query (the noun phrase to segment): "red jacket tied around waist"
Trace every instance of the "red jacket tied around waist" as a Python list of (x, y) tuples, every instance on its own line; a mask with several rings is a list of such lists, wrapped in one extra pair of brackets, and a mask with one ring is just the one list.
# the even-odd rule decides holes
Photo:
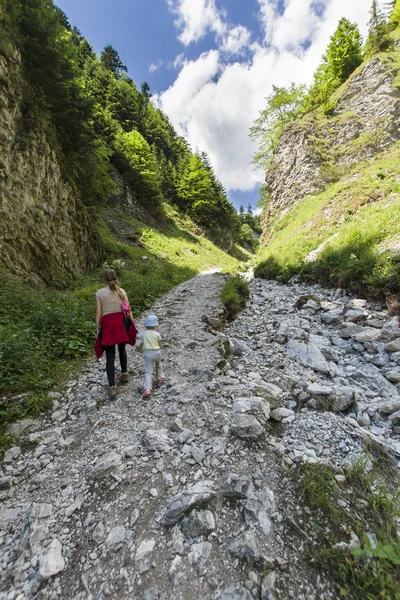
[(94, 346), (94, 350), (98, 359), (101, 357), (104, 351), (104, 346), (112, 346), (121, 343), (127, 343), (134, 346), (136, 341), (137, 330), (133, 321), (128, 318), (124, 318), (123, 312), (116, 312), (102, 316), (101, 323), (101, 328)]

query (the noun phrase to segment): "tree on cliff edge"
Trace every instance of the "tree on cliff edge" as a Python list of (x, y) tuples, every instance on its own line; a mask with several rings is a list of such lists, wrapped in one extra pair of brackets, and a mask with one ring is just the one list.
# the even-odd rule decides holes
[(280, 137), (285, 126), (301, 117), (303, 113), (303, 108), (306, 92), (306, 87), (302, 85), (296, 86), (293, 82), (289, 88), (273, 86), (273, 90), (267, 99), (267, 107), (261, 111), (259, 116), (250, 129), (250, 137), (259, 143), (258, 151), (253, 158), (253, 163), (258, 167), (265, 168), (268, 164), (276, 147), (279, 142)]
[(325, 54), (323, 55), (322, 60), (314, 75), (314, 81), (309, 93), (308, 104), (310, 109), (320, 105), (326, 102), (331, 94), (342, 84), (361, 63), (363, 58), (362, 43), (362, 37), (356, 24), (350, 22), (347, 18), (342, 18), (339, 22), (337, 29), (331, 38)]

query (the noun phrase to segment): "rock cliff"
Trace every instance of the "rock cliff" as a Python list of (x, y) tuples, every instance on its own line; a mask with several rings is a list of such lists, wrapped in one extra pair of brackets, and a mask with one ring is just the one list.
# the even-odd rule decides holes
[[(63, 177), (55, 151), (44, 128), (27, 127), (27, 123), (23, 122), (24, 112), (22, 93), (24, 83), (21, 72), (21, 63), (19, 54), (16, 50), (11, 57), (0, 56), (0, 232), (0, 262), (3, 267), (31, 281), (43, 281), (48, 284), (60, 285), (67, 279), (85, 271), (97, 264), (102, 255), (102, 246), (88, 213), (83, 206), (77, 190)], [(28, 131), (21, 136), (22, 123)]]
[(395, 84), (397, 72), (388, 59), (376, 57), (360, 67), (333, 97), (331, 115), (325, 115), (320, 109), (291, 125), (284, 131), (270, 167), (266, 174), (267, 190), (270, 197), (263, 216), (265, 227), (271, 217), (277, 216), (307, 196), (323, 191), (329, 183), (345, 177), (351, 166), (380, 152), (399, 139), (400, 107), (400, 90)]

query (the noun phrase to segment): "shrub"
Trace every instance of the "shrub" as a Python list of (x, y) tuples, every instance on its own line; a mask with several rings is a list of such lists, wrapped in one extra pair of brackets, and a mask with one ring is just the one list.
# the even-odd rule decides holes
[(229, 320), (233, 319), (245, 306), (250, 294), (249, 285), (241, 276), (237, 275), (228, 279), (221, 291), (221, 300), (227, 311)]
[[(313, 513), (313, 517), (318, 527), (323, 527), (328, 533), (315, 542), (310, 550), (313, 557), (313, 564), (330, 571), (336, 582), (339, 597), (355, 600), (389, 599), (400, 600), (399, 582), (400, 544), (396, 529), (396, 521), (399, 516), (399, 493), (396, 487), (392, 464), (383, 458), (375, 459), (371, 454), (365, 453), (354, 464), (345, 466), (344, 473), (345, 477), (339, 480), (336, 471), (326, 464), (302, 464), (299, 470), (301, 496)], [(356, 533), (360, 541), (360, 546), (343, 545), (351, 532)], [(349, 504), (351, 509), (344, 509), (341, 503), (344, 497)], [(356, 505), (363, 500), (362, 508)]]

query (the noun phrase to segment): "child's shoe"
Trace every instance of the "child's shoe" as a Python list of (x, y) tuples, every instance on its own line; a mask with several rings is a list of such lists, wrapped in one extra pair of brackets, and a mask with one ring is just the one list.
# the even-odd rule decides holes
[(149, 389), (145, 389), (142, 396), (143, 398), (148, 397), (151, 395), (151, 390)]
[(122, 372), (120, 378), (122, 383), (127, 383), (129, 380), (129, 373), (127, 372), (123, 373)]
[(166, 378), (161, 378), (157, 380), (158, 384), (161, 384), (165, 382), (166, 380)]
[(117, 386), (112, 386), (111, 388), (110, 386), (109, 393), (110, 399), (114, 400), (116, 398), (118, 391), (118, 390)]

